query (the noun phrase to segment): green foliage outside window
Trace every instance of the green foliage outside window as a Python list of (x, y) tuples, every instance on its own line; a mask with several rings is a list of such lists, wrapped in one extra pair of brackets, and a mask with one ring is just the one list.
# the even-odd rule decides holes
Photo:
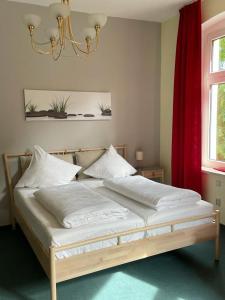
[(217, 160), (224, 161), (225, 161), (225, 84), (221, 84), (219, 85), (218, 96), (218, 101), (217, 120)]
[[(218, 101), (217, 120), (217, 160), (224, 161), (225, 161), (225, 83), (221, 84), (219, 84), (218, 93)], [(220, 70), (225, 70), (225, 37), (224, 37), (220, 39)]]
[(219, 56), (220, 66), (220, 70), (224, 70), (225, 68), (225, 37), (221, 38), (219, 40), (220, 53)]

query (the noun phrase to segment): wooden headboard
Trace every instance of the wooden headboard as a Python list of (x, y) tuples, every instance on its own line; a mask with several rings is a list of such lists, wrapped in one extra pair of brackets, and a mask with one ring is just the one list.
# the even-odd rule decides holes
[[(10, 217), (11, 223), (14, 227), (15, 223), (14, 214), (14, 193), (13, 191), (16, 184), (19, 179), (22, 175), (22, 174), (21, 170), (19, 170), (17, 178), (17, 180), (13, 180), (13, 178), (11, 170), (11, 161), (17, 159), (18, 161), (20, 157), (25, 157), (32, 156), (32, 152), (25, 152), (27, 153), (11, 154), (3, 154), (3, 159), (5, 175), (7, 187), (10, 203)], [(50, 154), (59, 154), (63, 155), (67, 154), (71, 154), (75, 155), (78, 152), (83, 152), (101, 150), (106, 150), (109, 148), (103, 147), (97, 147), (95, 148), (80, 148), (73, 150), (68, 149), (60, 150), (56, 150), (48, 152)], [(125, 145), (118, 145), (113, 147), (126, 159), (127, 157), (127, 146)]]

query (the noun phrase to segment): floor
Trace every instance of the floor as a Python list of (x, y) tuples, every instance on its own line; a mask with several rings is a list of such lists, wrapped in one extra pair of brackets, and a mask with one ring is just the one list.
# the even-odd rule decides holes
[[(89, 275), (62, 283), (58, 285), (58, 300), (172, 300), (214, 300), (225, 299), (225, 225), (221, 229), (222, 255), (219, 265), (213, 262), (214, 246), (213, 242), (208, 242), (182, 249), (160, 255)], [(12, 231), (10, 227), (2, 227), (0, 230), (0, 300), (19, 299), (24, 300), (49, 299), (50, 295), (49, 286), (49, 282), (27, 242), (20, 229)]]

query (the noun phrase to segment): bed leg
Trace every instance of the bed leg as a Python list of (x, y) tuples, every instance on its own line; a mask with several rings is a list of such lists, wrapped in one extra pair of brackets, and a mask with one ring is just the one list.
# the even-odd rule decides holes
[(16, 228), (16, 221), (14, 217), (13, 216), (11, 221), (12, 229), (13, 230), (17, 229)]
[(216, 224), (216, 230), (215, 247), (215, 261), (219, 261), (220, 257), (220, 211), (218, 210), (216, 210), (216, 216), (215, 220)]
[(56, 283), (56, 279), (55, 262), (55, 250), (53, 246), (51, 246), (50, 249), (50, 276), (51, 292), (51, 300), (57, 300), (57, 296)]

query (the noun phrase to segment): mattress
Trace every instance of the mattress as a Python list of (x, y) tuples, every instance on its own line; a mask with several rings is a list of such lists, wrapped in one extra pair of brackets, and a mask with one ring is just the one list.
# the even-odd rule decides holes
[[(20, 188), (16, 188), (14, 193), (15, 195), (15, 203), (22, 215), (44, 247), (47, 249), (52, 245), (59, 246), (104, 235), (128, 230), (140, 227), (146, 226), (197, 215), (210, 214), (213, 210), (213, 205), (202, 200), (193, 205), (177, 209), (169, 209), (165, 211), (157, 211), (144, 205), (123, 196), (104, 187), (102, 180), (92, 179), (83, 179), (82, 183), (86, 185), (100, 194), (105, 196), (125, 207), (130, 209), (126, 219), (121, 220), (105, 224), (91, 226), (83, 225), (78, 228), (67, 229), (62, 227), (56, 220), (54, 216), (47, 211), (36, 201), (33, 193), (38, 189)], [(116, 245), (118, 241), (116, 237), (108, 240), (87, 245), (56, 253), (57, 259), (62, 259), (66, 257)], [(147, 236), (151, 236), (171, 232), (170, 226), (169, 226), (128, 235), (121, 238), (121, 242), (123, 243), (141, 239)], [(174, 230), (177, 230), (211, 222), (210, 218), (202, 220), (174, 225)]]

